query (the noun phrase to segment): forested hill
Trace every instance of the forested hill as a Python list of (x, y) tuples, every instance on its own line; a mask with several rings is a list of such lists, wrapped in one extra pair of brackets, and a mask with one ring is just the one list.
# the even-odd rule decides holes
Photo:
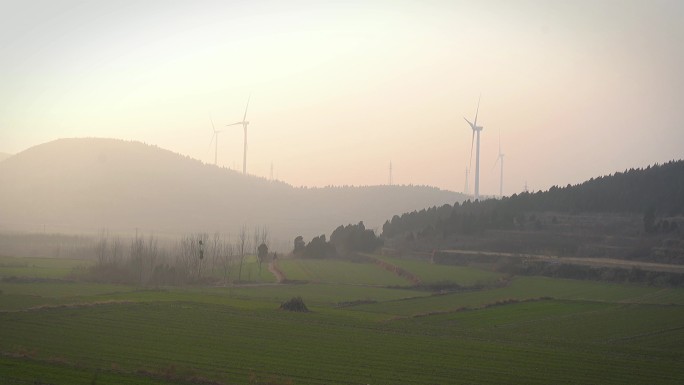
[(466, 202), (461, 205), (436, 207), (395, 216), (383, 225), (383, 236), (390, 237), (407, 232), (438, 231), (446, 234), (460, 232), (467, 233), (490, 228), (497, 229), (511, 228), (518, 217), (526, 212), (535, 212), (547, 211), (571, 213), (597, 213), (602, 212), (648, 214), (652, 216), (674, 216), (684, 213), (684, 160), (678, 160), (641, 169), (632, 169), (606, 176), (591, 179), (580, 184), (563, 187), (555, 186), (544, 192), (514, 194), (499, 200), (487, 200), (480, 202)]

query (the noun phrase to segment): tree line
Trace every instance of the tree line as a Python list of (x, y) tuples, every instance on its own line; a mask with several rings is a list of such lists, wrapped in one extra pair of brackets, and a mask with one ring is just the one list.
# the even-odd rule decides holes
[(671, 230), (673, 226), (665, 221), (656, 222), (657, 217), (681, 215), (684, 211), (684, 161), (680, 160), (648, 167), (644, 169), (631, 169), (603, 177), (593, 178), (580, 184), (563, 187), (553, 186), (548, 191), (526, 192), (497, 200), (493, 199), (479, 201), (449, 204), (395, 216), (383, 224), (383, 238), (391, 238), (399, 235), (420, 236), (463, 234), (470, 234), (489, 229), (509, 229), (530, 219), (524, 213), (548, 211), (572, 213), (589, 212), (637, 213), (644, 215), (645, 232), (661, 229)]
[(137, 235), (133, 238), (127, 239), (102, 231), (93, 247), (96, 263), (82, 274), (82, 278), (98, 281), (133, 284), (144, 286), (173, 285), (222, 280), (224, 284), (251, 280), (251, 276), (243, 278), (245, 257), (255, 254), (260, 275), (263, 263), (269, 258), (268, 244), (270, 235), (266, 228), (255, 228), (251, 234), (244, 225), (234, 238), (217, 233), (210, 235), (206, 233), (187, 234), (174, 242), (167, 242), (163, 247), (154, 235), (142, 236)]
[(294, 241), (293, 255), (308, 258), (329, 258), (343, 256), (348, 256), (358, 252), (371, 252), (381, 246), (384, 242), (370, 229), (366, 229), (362, 221), (355, 225), (350, 224), (345, 226), (343, 225), (338, 226), (332, 233), (328, 242), (324, 234), (313, 238), (308, 244), (304, 241), (302, 236), (297, 236)]

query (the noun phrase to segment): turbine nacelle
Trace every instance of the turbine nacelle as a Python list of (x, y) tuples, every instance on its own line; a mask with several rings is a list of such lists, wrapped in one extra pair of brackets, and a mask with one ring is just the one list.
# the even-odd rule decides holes
[(482, 126), (478, 126), (475, 124), (471, 122), (466, 118), (464, 116), (464, 119), (470, 126), (473, 131), (480, 131), (484, 128)]

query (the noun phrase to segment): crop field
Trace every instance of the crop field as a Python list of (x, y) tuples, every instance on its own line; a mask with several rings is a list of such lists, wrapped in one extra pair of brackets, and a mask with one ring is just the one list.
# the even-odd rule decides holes
[(502, 274), (465, 266), (441, 265), (433, 264), (428, 261), (422, 260), (396, 258), (384, 256), (377, 256), (376, 258), (411, 272), (420, 278), (423, 284), (457, 284), (461, 286), (488, 285), (502, 277)]
[(634, 285), (626, 285), (541, 277), (515, 277), (508, 286), (494, 288), (487, 290), (479, 290), (394, 301), (388, 301), (376, 304), (362, 304), (349, 309), (362, 311), (379, 312), (390, 315), (403, 316), (417, 315), (436, 312), (448, 312), (463, 308), (471, 308), (489, 304), (511, 300), (523, 300), (544, 298), (621, 303), (627, 302), (657, 304), (675, 304), (684, 307), (684, 289), (666, 289)]
[(72, 273), (74, 269), (83, 268), (92, 264), (91, 261), (76, 259), (38, 258), (21, 258), (4, 256), (0, 256), (0, 277), (24, 277), (47, 278), (63, 278)]
[[(360, 286), (355, 265), (385, 271), (372, 264), (308, 264), (306, 270), (320, 268), (337, 283), (262, 284), (150, 288), (71, 282), (40, 281), (0, 282), (0, 382), (12, 384), (338, 384), (534, 384), (565, 383), (590, 384), (678, 384), (684, 376), (684, 290), (676, 289), (533, 277), (514, 277), (507, 285), (440, 295), (405, 287)], [(281, 301), (300, 295), (312, 312), (297, 313), (278, 310)], [(333, 275), (332, 267), (342, 270)]]
[(288, 280), (327, 283), (338, 283), (383, 286), (409, 286), (410, 282), (402, 278), (371, 263), (357, 263), (345, 261), (329, 260), (295, 259), (280, 259), (279, 264), (280, 268), (285, 274)]
[(239, 260), (233, 261), (229, 267), (226, 275), (219, 261), (213, 267), (208, 260), (203, 268), (204, 274), (214, 278), (221, 279), (226, 278), (228, 282), (236, 282), (239, 280), (242, 282), (267, 283), (275, 283), (277, 279), (268, 271), (268, 263), (262, 263), (260, 267), (256, 256), (252, 255), (246, 255), (242, 264), (242, 269), (241, 273)]

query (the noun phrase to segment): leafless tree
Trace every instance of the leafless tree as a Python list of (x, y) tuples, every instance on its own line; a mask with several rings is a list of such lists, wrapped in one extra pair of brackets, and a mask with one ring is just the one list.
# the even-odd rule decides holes
[(123, 241), (120, 236), (115, 236), (112, 243), (111, 248), (110, 258), (112, 263), (119, 263), (123, 256), (123, 250), (124, 246)]
[[(261, 276), (261, 272), (262, 264), (266, 258), (268, 249), (269, 233), (268, 229), (265, 226), (258, 230), (258, 241), (255, 236), (255, 244), (258, 245), (256, 252), (259, 272), (259, 276)], [(266, 252), (265, 255), (262, 251), (264, 246), (265, 248)]]
[(207, 249), (207, 257), (210, 261), (211, 272), (213, 273), (214, 269), (219, 265), (221, 257), (223, 246), (223, 242), (221, 238), (221, 234), (216, 231), (208, 242)]
[(241, 280), (241, 275), (245, 256), (245, 252), (248, 247), (248, 238), (247, 229), (244, 224), (240, 229), (238, 235), (237, 244), (237, 248), (240, 256), (240, 260), (238, 278), (238, 282), (242, 281)]
[(176, 265), (177, 269), (182, 269), (187, 277), (191, 277), (195, 274), (195, 279), (199, 279), (202, 274), (202, 259), (200, 259), (200, 254), (201, 247), (200, 243), (205, 244), (208, 237), (207, 233), (202, 233), (198, 234), (192, 234), (184, 236), (180, 241), (178, 247), (178, 254), (176, 260)]
[(96, 243), (95, 248), (95, 252), (98, 260), (98, 264), (102, 265), (109, 264), (108, 236), (108, 232), (103, 228), (100, 232), (99, 237)]
[(228, 284), (228, 280), (230, 271), (234, 257), (234, 248), (233, 244), (228, 241), (220, 243), (220, 258), (222, 265), (224, 276), (224, 283)]

